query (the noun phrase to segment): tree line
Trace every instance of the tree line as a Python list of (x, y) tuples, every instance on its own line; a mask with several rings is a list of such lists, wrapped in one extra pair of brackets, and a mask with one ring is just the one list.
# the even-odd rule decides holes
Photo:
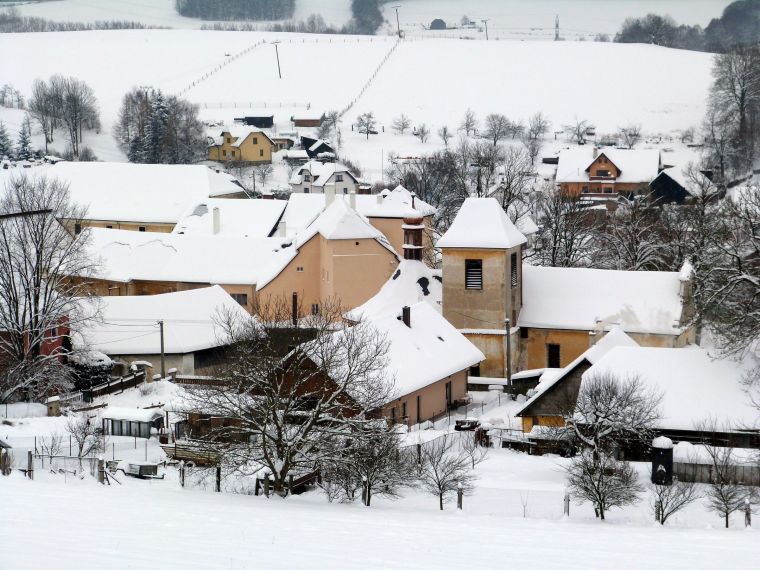
[(21, 16), (15, 6), (0, 12), (0, 33), (58, 32), (67, 31), (117, 30), (126, 29), (158, 29), (160, 26), (147, 26), (139, 22), (123, 20), (106, 20), (91, 22), (59, 22), (39, 17)]
[(669, 16), (650, 14), (640, 18), (629, 18), (625, 20), (620, 31), (616, 34), (614, 41), (624, 43), (648, 43), (668, 47), (718, 53), (723, 53), (738, 46), (750, 46), (760, 42), (760, 0), (738, 0), (726, 7), (721, 17), (713, 19), (705, 29), (700, 26), (679, 25)]
[(181, 16), (211, 20), (279, 20), (292, 18), (295, 8), (295, 0), (175, 0), (175, 9)]

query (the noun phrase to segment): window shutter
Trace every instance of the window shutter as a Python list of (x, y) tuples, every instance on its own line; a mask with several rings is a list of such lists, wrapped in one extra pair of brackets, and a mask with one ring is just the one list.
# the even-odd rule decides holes
[(465, 260), (465, 289), (480, 290), (483, 288), (482, 266), (482, 260)]

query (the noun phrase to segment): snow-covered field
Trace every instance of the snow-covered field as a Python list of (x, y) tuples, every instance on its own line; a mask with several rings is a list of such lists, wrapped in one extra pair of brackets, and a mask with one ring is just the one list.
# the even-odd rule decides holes
[[(389, 6), (399, 6), (399, 20), (408, 33), (419, 32), (435, 18), (442, 18), (450, 25), (457, 25), (464, 14), (476, 21), (489, 17), (489, 36), (494, 37), (515, 37), (528, 38), (553, 37), (555, 16), (559, 14), (563, 34), (567, 37), (594, 35), (598, 33), (615, 34), (626, 17), (639, 17), (651, 12), (672, 15), (679, 23), (707, 25), (711, 18), (719, 17), (723, 9), (732, 0), (584, 0), (571, 3), (566, 0), (477, 0), (464, 4), (458, 0), (399, 0), (383, 7), (389, 30), (395, 28), (395, 11)], [(58, 21), (133, 20), (149, 25), (177, 28), (199, 28), (203, 21), (179, 16), (174, 9), (174, 0), (56, 0), (51, 2), (33, 3), (19, 7), (22, 14), (43, 17)], [(329, 24), (342, 25), (351, 18), (350, 0), (297, 0), (294, 19), (301, 20), (313, 13), (320, 13)]]
[[(523, 120), (539, 110), (548, 115), (555, 129), (579, 117), (591, 120), (601, 132), (610, 132), (630, 122), (641, 123), (646, 133), (665, 133), (699, 124), (704, 113), (707, 91), (710, 83), (711, 55), (652, 46), (571, 42), (466, 41), (445, 39), (407, 40), (400, 45), (373, 78), (376, 69), (394, 44), (394, 38), (173, 30), (138, 30), (41, 34), (0, 34), (0, 53), (24, 53), (24, 57), (2, 61), (2, 78), (28, 95), (33, 79), (64, 71), (91, 84), (101, 107), (103, 130), (100, 134), (86, 133), (85, 141), (101, 160), (125, 160), (109, 133), (123, 94), (134, 86), (151, 85), (176, 94), (196, 82), (183, 96), (200, 104), (203, 119), (228, 122), (238, 115), (274, 112), (279, 130), (291, 129), (290, 118), (309, 106), (312, 112), (343, 108), (356, 99), (343, 121), (344, 141), (343, 154), (379, 173), (382, 158), (392, 151), (413, 156), (442, 146), (435, 133), (444, 124), (455, 130), (467, 108), (471, 108), (482, 118), (492, 111)], [(390, 133), (391, 120), (403, 112), (416, 124), (426, 123), (434, 136), (424, 145), (410, 135), (401, 138)], [(368, 141), (351, 130), (351, 123), (364, 111), (374, 111), (381, 134)], [(278, 40), (283, 77), (279, 80), (273, 45), (265, 43), (229, 62), (230, 57), (262, 41)], [(0, 117), (13, 132), (17, 131), (24, 114), (14, 109), (0, 109)], [(62, 152), (63, 142), (52, 145)]]

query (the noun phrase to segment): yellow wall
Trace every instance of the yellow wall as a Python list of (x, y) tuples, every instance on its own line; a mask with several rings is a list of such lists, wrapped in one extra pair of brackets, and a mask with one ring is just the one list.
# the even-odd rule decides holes
[(564, 427), (564, 419), (560, 416), (547, 416), (541, 415), (539, 416), (526, 416), (522, 417), (522, 424), (523, 432), (527, 433), (531, 431), (532, 427), (536, 425), (544, 427)]
[[(442, 417), (446, 412), (446, 382), (452, 381), (452, 402), (461, 399), (465, 396), (467, 387), (467, 371), (463, 370), (416, 391), (405, 395), (391, 402), (384, 407), (383, 414), (389, 418), (393, 418), (392, 409), (395, 408), (395, 415), (397, 423), (403, 423), (402, 412), (404, 403), (406, 403), (408, 425), (412, 425), (438, 417)], [(416, 402), (419, 395), (420, 399), (420, 417), (418, 423)]]
[(223, 141), (221, 145), (215, 145), (208, 148), (208, 159), (223, 162), (240, 162), (263, 163), (271, 163), (273, 144), (269, 138), (262, 132), (252, 132), (247, 135), (243, 142), (238, 145), (234, 144), (237, 140), (230, 133), (226, 132), (223, 135)]
[[(141, 231), (165, 233), (170, 233), (174, 228), (176, 224), (172, 223), (151, 222), (131, 221), (105, 220), (92, 220), (86, 219), (80, 221), (82, 228), (94, 227), (99, 228), (108, 228), (135, 231), (140, 231), (140, 226), (145, 229)], [(63, 220), (63, 223), (67, 230), (73, 235), (75, 234), (75, 222), (72, 220)]]

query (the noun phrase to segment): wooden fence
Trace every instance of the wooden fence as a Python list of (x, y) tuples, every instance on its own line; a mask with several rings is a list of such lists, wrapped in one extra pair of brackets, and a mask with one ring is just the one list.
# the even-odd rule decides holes
[[(673, 474), (679, 481), (710, 484), (715, 482), (715, 467), (711, 464), (686, 463), (674, 462), (673, 467)], [(733, 465), (728, 468), (732, 483), (751, 486), (760, 486), (760, 466), (746, 465)]]
[(92, 401), (92, 399), (117, 392), (121, 392), (125, 389), (136, 386), (144, 382), (146, 378), (145, 371), (141, 370), (133, 374), (123, 377), (112, 379), (106, 382), (83, 391), (83, 393), (87, 393), (90, 397), (89, 401)]

